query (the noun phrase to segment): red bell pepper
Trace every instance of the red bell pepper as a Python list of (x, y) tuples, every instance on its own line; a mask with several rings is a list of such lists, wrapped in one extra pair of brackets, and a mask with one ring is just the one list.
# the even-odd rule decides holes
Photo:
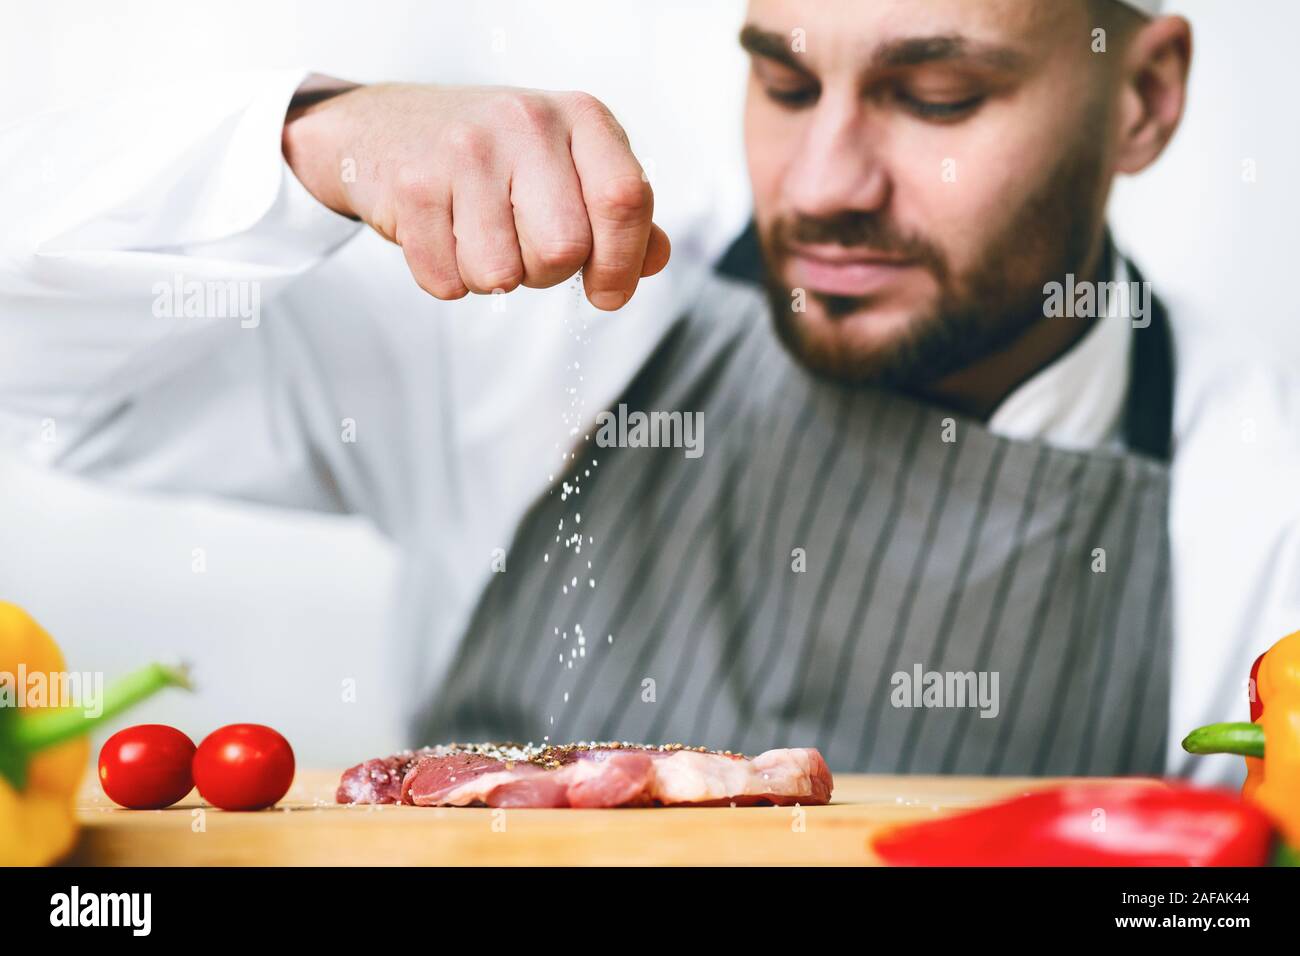
[(1258, 690), (1258, 678), (1260, 666), (1268, 652), (1259, 655), (1254, 661), (1249, 674), (1248, 697), (1250, 716), (1251, 722), (1258, 722), (1263, 712), (1263, 702)]
[(874, 851), (888, 864), (917, 866), (1256, 866), (1268, 864), (1273, 840), (1271, 824), (1264, 812), (1228, 793), (1176, 784), (1137, 781), (1128, 783), (1081, 783), (1041, 790), (958, 815), (896, 828), (874, 839)]

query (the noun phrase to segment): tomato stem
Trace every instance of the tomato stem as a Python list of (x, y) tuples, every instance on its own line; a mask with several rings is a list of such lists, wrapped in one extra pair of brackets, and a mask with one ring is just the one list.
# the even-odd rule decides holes
[(153, 663), (116, 680), (106, 688), (99, 713), (88, 715), (84, 707), (68, 707), (18, 715), (8, 740), (20, 751), (27, 754), (62, 743), (82, 735), (97, 725), (110, 719), (168, 686), (193, 689), (185, 666), (171, 667)]

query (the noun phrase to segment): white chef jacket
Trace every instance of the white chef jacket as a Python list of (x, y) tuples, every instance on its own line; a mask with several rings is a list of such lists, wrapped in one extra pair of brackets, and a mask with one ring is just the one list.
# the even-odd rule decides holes
[[(393, 673), (411, 706), (438, 683), (491, 569), (529, 504), (545, 489), (581, 428), (621, 393), (672, 320), (690, 307), (719, 250), (698, 221), (663, 222), (675, 242), (674, 262), (616, 315), (592, 311), (574, 285), (441, 303), (417, 289), (397, 248), (317, 203), (289, 171), (279, 150), (283, 116), (305, 72), (275, 71), (208, 78), (35, 117), (0, 130), (0, 206), (6, 213), (0, 248), (0, 451), (128, 488), (208, 494), (284, 506), (364, 513), (400, 547), (405, 560), (391, 643)], [(1226, 757), (1188, 761), (1177, 745), (1184, 729), (1246, 715), (1244, 681), (1254, 656), (1300, 625), (1300, 382), (1249, 342), (1176, 327), (1175, 454), (1170, 505), (1174, 632), (1169, 769), (1206, 779), (1235, 780), (1242, 762)], [(988, 422), (996, 433), (1077, 448), (1115, 441), (1127, 381), (1131, 334), (1123, 319), (1099, 322), (1071, 351), (1012, 392)], [(257, 291), (257, 314), (159, 315), (160, 288), (234, 281)]]

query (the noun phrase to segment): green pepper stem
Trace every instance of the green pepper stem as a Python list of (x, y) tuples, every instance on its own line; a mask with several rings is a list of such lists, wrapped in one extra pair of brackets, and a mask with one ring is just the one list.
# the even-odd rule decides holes
[(1252, 757), (1263, 758), (1265, 750), (1264, 728), (1254, 723), (1221, 723), (1204, 726), (1193, 731), (1181, 742), (1185, 751), (1196, 754), (1228, 753)]
[(1271, 861), (1271, 865), (1277, 867), (1300, 867), (1300, 852), (1283, 842), (1279, 841), (1276, 847)]
[(106, 687), (101, 711), (94, 716), (86, 715), (84, 708), (70, 707), (19, 715), (13, 728), (12, 742), (23, 752), (30, 753), (59, 744), (82, 735), (97, 725), (112, 718), (169, 685), (192, 690), (187, 669), (183, 666), (171, 668), (154, 662), (117, 680)]

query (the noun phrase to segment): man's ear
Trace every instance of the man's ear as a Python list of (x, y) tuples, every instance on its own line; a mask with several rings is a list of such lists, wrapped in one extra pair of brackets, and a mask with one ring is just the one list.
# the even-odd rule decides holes
[(1115, 172), (1131, 174), (1141, 172), (1159, 157), (1177, 129), (1185, 108), (1188, 76), (1192, 52), (1192, 28), (1185, 18), (1169, 16), (1157, 19), (1143, 26), (1134, 34), (1126, 52), (1121, 94), (1121, 125), (1116, 155)]

